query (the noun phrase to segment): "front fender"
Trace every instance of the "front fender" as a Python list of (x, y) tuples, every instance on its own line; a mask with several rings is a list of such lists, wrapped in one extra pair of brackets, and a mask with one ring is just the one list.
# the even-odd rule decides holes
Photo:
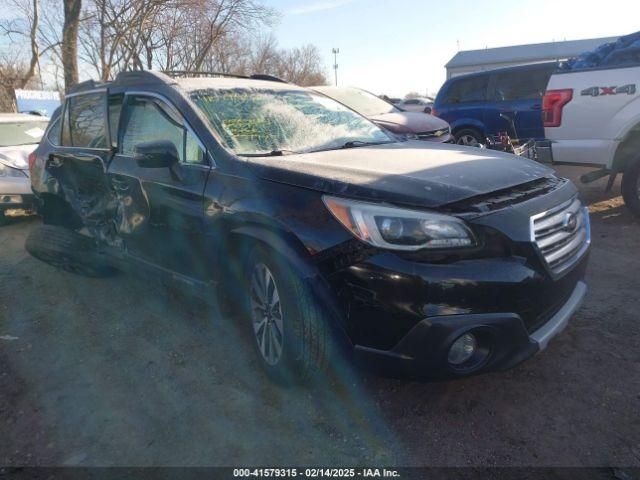
[(342, 314), (335, 297), (328, 282), (310, 255), (306, 252), (297, 239), (288, 238), (286, 232), (278, 232), (260, 225), (249, 225), (236, 228), (231, 231), (231, 238), (237, 240), (237, 246), (249, 242), (250, 244), (261, 243), (265, 245), (275, 252), (289, 264), (294, 270), (300, 274), (302, 280), (312, 293), (320, 307), (330, 321), (330, 327), (335, 334), (338, 342), (344, 347), (352, 347), (353, 344), (347, 332), (346, 320)]

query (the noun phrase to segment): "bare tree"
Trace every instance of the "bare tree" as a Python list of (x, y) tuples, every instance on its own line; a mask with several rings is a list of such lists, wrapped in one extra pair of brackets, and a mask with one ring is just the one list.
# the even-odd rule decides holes
[[(17, 68), (9, 69), (14, 77), (3, 77), (3, 83), (9, 80), (11, 89), (22, 88), (35, 76), (40, 56), (40, 51), (38, 42), (39, 20), (39, 4), (38, 0), (10, 0), (10, 9), (17, 15), (0, 23), (0, 31), (7, 35), (10, 41), (21, 43), (18, 39), (27, 40), (29, 51), (27, 68), (23, 69)], [(5, 76), (7, 71), (5, 67)]]
[(281, 54), (279, 75), (285, 79), (294, 83), (304, 86), (320, 85), (327, 84), (327, 80), (326, 75), (322, 66), (322, 61), (320, 53), (318, 49), (315, 45), (307, 45), (302, 47), (284, 51)]
[(176, 70), (192, 71), (206, 70), (240, 74), (261, 73), (272, 74), (303, 85), (326, 83), (326, 78), (321, 57), (317, 48), (311, 45), (292, 49), (279, 49), (274, 36), (259, 34), (277, 20), (276, 12), (258, 0), (63, 0), (62, 9), (59, 0), (8, 0), (21, 8), (21, 13), (12, 20), (0, 25), (14, 37), (20, 36), (28, 40), (30, 55), (23, 54), (18, 63), (28, 65), (26, 69), (4, 70), (23, 73), (26, 79), (33, 77), (43, 53), (47, 52), (48, 75), (57, 76), (61, 70), (65, 88), (69, 88), (79, 80), (79, 67), (92, 67), (99, 78), (104, 81), (114, 78), (121, 71), (141, 69)]
[(68, 91), (70, 87), (76, 84), (79, 80), (77, 47), (81, 8), (81, 0), (63, 0), (64, 10), (64, 19), (62, 35), (61, 56), (65, 88)]

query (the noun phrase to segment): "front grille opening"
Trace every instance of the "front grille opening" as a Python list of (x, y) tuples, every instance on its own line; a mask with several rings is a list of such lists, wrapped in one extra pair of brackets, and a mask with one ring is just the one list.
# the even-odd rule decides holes
[(559, 188), (568, 182), (568, 179), (553, 176), (550, 176), (528, 182), (512, 187), (487, 194), (478, 196), (448, 205), (448, 209), (455, 212), (486, 212), (498, 210), (548, 193)]
[(589, 238), (589, 224), (588, 217), (582, 206), (581, 202), (576, 198), (557, 207), (547, 212), (532, 217), (532, 232), (533, 238), (549, 269), (556, 274), (561, 272), (572, 265), (581, 255), (588, 244)]

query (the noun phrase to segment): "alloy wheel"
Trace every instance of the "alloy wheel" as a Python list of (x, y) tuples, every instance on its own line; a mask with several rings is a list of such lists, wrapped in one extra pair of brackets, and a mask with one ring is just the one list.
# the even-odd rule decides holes
[(283, 318), (279, 293), (272, 273), (264, 263), (257, 263), (254, 268), (251, 276), (250, 291), (251, 311), (254, 335), (260, 352), (265, 362), (270, 366), (274, 366), (281, 360), (284, 342)]
[(461, 145), (477, 147), (481, 145), (480, 144), (476, 138), (472, 135), (467, 134), (459, 137), (457, 141), (457, 144)]

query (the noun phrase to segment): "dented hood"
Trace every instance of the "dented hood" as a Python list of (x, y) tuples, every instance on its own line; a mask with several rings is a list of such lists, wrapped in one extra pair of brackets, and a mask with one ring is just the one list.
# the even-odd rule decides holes
[(445, 144), (425, 144), (426, 142), (413, 141), (399, 143), (276, 157), (256, 157), (246, 159), (257, 175), (264, 179), (312, 189), (331, 194), (358, 199), (390, 202), (425, 207), (435, 207), (529, 182), (551, 174), (552, 170), (538, 163), (509, 154), (484, 149)]

